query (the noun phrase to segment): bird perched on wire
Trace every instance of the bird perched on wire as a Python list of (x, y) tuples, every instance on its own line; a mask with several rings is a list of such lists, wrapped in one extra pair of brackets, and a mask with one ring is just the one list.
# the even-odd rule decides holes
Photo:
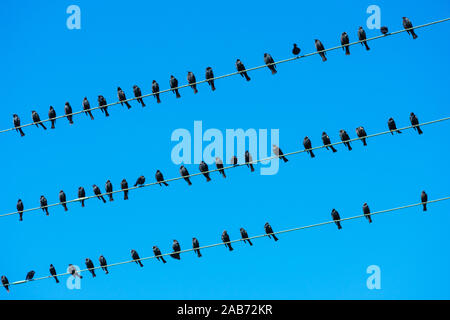
[(135, 187), (139, 185), (141, 188), (144, 184), (145, 182), (145, 178), (142, 174), (137, 180), (134, 186)]
[(26, 135), (25, 134), (20, 126), (21, 126), (21, 122), (19, 116), (17, 114), (13, 114), (13, 121), (16, 131), (19, 132), (22, 137)]
[(282, 151), (277, 145), (273, 144), (272, 147), (273, 154), (277, 156), (282, 159), (285, 163), (289, 161), (288, 160), (284, 155)]
[(303, 145), (304, 145), (306, 151), (310, 154), (311, 158), (314, 158), (315, 156), (312, 150), (311, 151), (312, 146), (311, 142), (308, 136), (306, 136), (303, 141)]
[(121, 183), (121, 189), (123, 190), (124, 194), (124, 200), (128, 200), (128, 192), (129, 190), (128, 191), (129, 186), (128, 188), (128, 183), (126, 179), (123, 179)]
[(230, 250), (228, 251), (233, 251), (233, 249), (230, 242), (230, 238), (226, 230), (224, 230), (221, 236), (222, 241), (224, 242), (226, 248), (227, 247)]
[(216, 88), (215, 87), (213, 77), (214, 79), (214, 76), (213, 71), (211, 67), (207, 67), (206, 69), (205, 76), (206, 80), (208, 80), (208, 84), (211, 86), (211, 90), (214, 91), (215, 91)]
[(406, 30), (408, 34), (412, 35), (413, 39), (419, 38), (418, 37), (414, 31), (413, 26), (409, 18), (405, 17), (402, 17), (403, 21), (403, 25), (404, 29), (408, 29)]
[(422, 191), (421, 196), (421, 201), (423, 205), (423, 211), (427, 211), (427, 206), (428, 196), (426, 192), (424, 191)]
[(102, 254), (99, 258), (99, 262), (102, 269), (105, 273), (105, 274), (109, 274), (109, 272), (107, 268), (107, 262), (104, 256)]
[(155, 176), (156, 179), (160, 186), (162, 186), (162, 184), (161, 184), (162, 182), (165, 186), (169, 186), (169, 184), (164, 181), (164, 178), (162, 172), (159, 170), (157, 170)]
[(346, 147), (347, 145), (348, 150), (351, 151), (352, 149), (350, 142), (350, 138), (348, 134), (345, 130), (341, 129), (339, 134), (342, 142), (343, 142)]
[(252, 157), (248, 150), (245, 153), (245, 162), (248, 168), (249, 166), (251, 170), (251, 172), (254, 172), (255, 171), (252, 163), (253, 161)]
[(40, 206), (43, 212), (45, 212), (48, 217), (49, 214), (48, 207), (48, 203), (46, 197), (42, 195), (40, 198)]
[(331, 141), (329, 136), (328, 136), (326, 132), (323, 132), (322, 135), (322, 139), (323, 143), (327, 150), (329, 150), (330, 147), (333, 153), (337, 152), (337, 150), (331, 145)]
[(153, 246), (153, 252), (155, 256), (158, 261), (163, 261), (161, 262), (166, 263), (166, 261), (162, 255), (160, 250), (157, 246)]
[(69, 102), (66, 102), (65, 104), (64, 111), (65, 109), (65, 114), (70, 124), (74, 124), (73, 119), (72, 112), (73, 114), (72, 108)]
[(365, 129), (361, 126), (356, 128), (356, 132), (358, 137), (361, 138), (361, 142), (362, 141), (364, 146), (367, 146), (366, 139), (367, 135)]
[(203, 161), (201, 161), (201, 163), (199, 165), (199, 169), (203, 174), (205, 177), (207, 182), (211, 181), (211, 179), (208, 171), (209, 171), (208, 165)]
[(273, 75), (277, 73), (276, 66), (274, 63), (274, 59), (272, 57), (269, 53), (264, 53), (264, 61), (268, 68), (269, 68)]
[(182, 96), (179, 94), (178, 85), (178, 81), (172, 74), (170, 77), (170, 82), (169, 80), (170, 86), (171, 88), (173, 93), (176, 94), (176, 98), (180, 98)]
[(333, 208), (331, 214), (332, 217), (335, 222), (336, 226), (337, 224), (338, 229), (342, 229), (342, 227), (339, 220), (341, 220), (339, 213)]
[(218, 157), (217, 156), (215, 160), (216, 166), (216, 167), (219, 171), (220, 175), (221, 173), (223, 177), (226, 178), (226, 175), (224, 170), (222, 169), (224, 168), (223, 161)]
[(56, 112), (52, 106), (50, 106), (49, 109), (48, 116), (51, 121), (51, 129), (55, 129), (56, 116)]
[(413, 125), (414, 130), (417, 130), (418, 134), (423, 134), (423, 132), (419, 126), (419, 121), (416, 115), (412, 112), (411, 112), (410, 116), (410, 120), (412, 127)]
[(103, 95), (99, 95), (98, 98), (98, 102), (101, 112), (102, 110), (103, 114), (104, 112), (106, 117), (109, 117), (109, 114), (107, 108), (107, 102)]
[(142, 267), (144, 266), (141, 261), (139, 255), (136, 250), (132, 249), (131, 252), (132, 259), (137, 263), (135, 264), (139, 264), (141, 268)]
[(249, 238), (247, 231), (243, 228), (241, 227), (240, 229), (240, 233), (243, 240), (245, 244), (247, 241), (250, 245), (251, 246), (253, 245), (250, 239)]
[(370, 50), (370, 48), (367, 43), (366, 39), (366, 33), (362, 26), (360, 26), (358, 30), (358, 38), (360, 42), (361, 40), (361, 45), (364, 45), (366, 49), (366, 50)]
[(345, 32), (344, 31), (341, 35), (341, 39), (340, 39), (342, 47), (343, 45), (343, 50), (345, 50), (345, 55), (350, 55), (349, 44), (349, 38), (347, 33)]
[(172, 246), (173, 252), (169, 255), (173, 258), (179, 260), (181, 259), (180, 254), (181, 248), (179, 242), (177, 240), (173, 240), (173, 242)]
[(237, 166), (238, 164), (238, 160), (236, 156), (232, 156), (232, 159), (231, 157), (230, 162), (233, 166)]
[(68, 267), (67, 272), (71, 274), (73, 277), (77, 277), (81, 279), (84, 277), (80, 275), (77, 270), (75, 266), (71, 264), (69, 264)]
[(363, 213), (365, 216), (367, 220), (368, 218), (369, 223), (372, 223), (371, 214), (370, 209), (367, 203), (364, 203), (362, 209), (363, 209)]
[(396, 124), (393, 118), (392, 117), (388, 119), (388, 127), (391, 132), (392, 136), (393, 135), (395, 131), (396, 132), (400, 134), (402, 133), (401, 131), (397, 129)]
[(269, 238), (273, 237), (274, 241), (278, 241), (278, 239), (274, 233), (272, 228), (270, 224), (267, 221), (264, 226), (265, 231)]
[(189, 71), (187, 75), (187, 80), (192, 89), (193, 89), (195, 95), (198, 91), (196, 87), (196, 79), (194, 74), (192, 73), (194, 72)]
[(161, 103), (161, 101), (159, 95), (160, 95), (159, 93), (160, 89), (159, 88), (159, 84), (155, 81), (157, 80), (153, 80), (152, 83), (152, 92), (157, 101), (157, 103)]
[(144, 107), (146, 106), (142, 98), (142, 94), (141, 90), (137, 85), (133, 85), (133, 89), (134, 95), (138, 103), (139, 103)]
[(91, 259), (87, 258), (85, 260), (85, 264), (87, 268), (92, 275), (93, 278), (97, 277), (96, 276), (94, 268), (94, 265)]
[(109, 201), (113, 201), (113, 196), (112, 191), (113, 193), (113, 187), (111, 182), (109, 181), (111, 180), (107, 180), (107, 182), (105, 184), (105, 190), (109, 197)]
[(243, 63), (242, 63), (240, 59), (237, 59), (236, 62), (236, 68), (239, 73), (240, 71), (241, 76), (246, 78), (247, 81), (250, 81), (251, 79), (248, 75), (246, 71), (245, 71), (246, 69)]
[(386, 26), (382, 26), (380, 29), (380, 30), (383, 35), (387, 35), (389, 31), (388, 32), (388, 27)]
[(315, 39), (315, 46), (317, 51), (321, 57), (323, 62), (327, 61), (326, 54), (324, 46), (319, 39)]
[(94, 194), (96, 195), (98, 199), (104, 201), (102, 202), (106, 203), (106, 201), (102, 195), (101, 196), (101, 191), (99, 187), (98, 186), (94, 184), (93, 187)]
[(36, 271), (32, 270), (28, 272), (26, 276), (26, 279), (24, 280), (28, 281), (32, 281), (35, 274), (35, 272)]
[(52, 275), (56, 282), (57, 283), (59, 283), (59, 281), (57, 277), (57, 273), (55, 267), (51, 264), (50, 263), (49, 271), (51, 275)]
[(180, 169), (180, 173), (182, 177), (183, 176), (185, 181), (187, 182), (190, 187), (192, 184), (189, 178), (189, 173), (187, 169), (182, 165), (181, 164), (179, 171)]
[(39, 127), (40, 124), (44, 130), (47, 130), (46, 126), (41, 122), (40, 122), (41, 120), (39, 115), (36, 111), (32, 111), (32, 119), (36, 126), (37, 127)]
[(300, 54), (301, 50), (297, 45), (297, 44), (294, 43), (293, 45), (292, 54), (296, 55), (296, 56)]
[(82, 104), (83, 105), (83, 109), (85, 112), (85, 114), (90, 116), (91, 120), (94, 120), (94, 118), (90, 109), (90, 104), (87, 98), (88, 97), (84, 97)]
[(3, 275), (1, 278), (2, 285), (3, 285), (8, 293), (10, 292), (9, 287), (9, 281), (7, 277)]
[(78, 198), (82, 200), (79, 201), (81, 202), (81, 206), (83, 207), (85, 206), (84, 201), (85, 203), (85, 199), (84, 199), (86, 196), (85, 190), (84, 188), (80, 186), (78, 189)]
[(128, 102), (126, 98), (126, 96), (123, 90), (119, 87), (117, 89), (118, 98), (121, 103), (122, 107), (123, 106), (124, 102), (128, 109), (132, 108), (131, 107), (131, 106)]
[(202, 256), (200, 252), (199, 247), (200, 247), (199, 242), (197, 238), (193, 237), (192, 239), (192, 243), (194, 251), (197, 255), (199, 257), (201, 257)]
[(68, 211), (68, 208), (66, 202), (66, 195), (63, 190), (60, 190), (59, 194), (59, 198), (60, 202), (63, 207), (65, 211)]
[(23, 215), (24, 205), (21, 199), (18, 199), (18, 201), (16, 205), (16, 208), (19, 214), (19, 221), (23, 221)]

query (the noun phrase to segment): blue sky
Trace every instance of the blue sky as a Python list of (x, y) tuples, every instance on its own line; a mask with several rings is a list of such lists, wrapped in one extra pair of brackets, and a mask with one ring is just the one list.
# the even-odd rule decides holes
[[(194, 120), (202, 120), (204, 129), (280, 129), (280, 145), (285, 153), (301, 149), (303, 137), (309, 135), (314, 146), (321, 144), (321, 133), (325, 130), (335, 142), (342, 127), (355, 137), (355, 127), (363, 125), (369, 134), (385, 130), (388, 117), (394, 117), (399, 127), (409, 125), (409, 112), (414, 111), (422, 122), (448, 116), (449, 22), (417, 31), (417, 41), (404, 34), (372, 42), (368, 53), (360, 45), (351, 48), (350, 57), (339, 51), (330, 52), (326, 64), (317, 56), (278, 66), (275, 77), (266, 68), (250, 73), (250, 83), (238, 76), (217, 81), (215, 93), (204, 83), (195, 97), (190, 87), (182, 90), (178, 101), (173, 94), (162, 94), (159, 106), (149, 97), (146, 109), (133, 102), (131, 111), (122, 106), (111, 106), (109, 119), (96, 110), (94, 122), (84, 115), (76, 116), (72, 127), (65, 118), (56, 122), (56, 131), (26, 127), (24, 139), (14, 132), (1, 135), (2, 196), (0, 212), (14, 212), (17, 199), (22, 198), (26, 208), (37, 206), (43, 193), (51, 203), (58, 202), (58, 193), (62, 188), (72, 200), (81, 184), (91, 196), (93, 183), (102, 187), (109, 178), (117, 190), (123, 177), (131, 183), (142, 173), (152, 182), (157, 168), (168, 178), (178, 176), (178, 166), (171, 162), (172, 132), (178, 128), (193, 130)], [(237, 57), (249, 68), (263, 63), (263, 52), (270, 52), (276, 61), (291, 56), (292, 43), (297, 43), (305, 54), (314, 50), (314, 38), (320, 39), (327, 48), (339, 44), (340, 34), (346, 30), (354, 41), (358, 27), (365, 24), (369, 4), (380, 5), (382, 23), (392, 31), (402, 28), (401, 16), (409, 16), (415, 26), (450, 16), (449, 1), (382, 1), (312, 2), (286, 1), (249, 3), (234, 1), (219, 4), (208, 1), (163, 3), (143, 1), (73, 1), (6, 1), (0, 14), (3, 49), (0, 53), (2, 106), (0, 110), (0, 128), (10, 128), (14, 112), (27, 124), (34, 109), (45, 119), (50, 104), (61, 116), (66, 100), (78, 111), (84, 95), (96, 106), (96, 95), (103, 94), (109, 102), (116, 101), (116, 87), (120, 85), (131, 98), (133, 84), (138, 84), (144, 93), (150, 93), (153, 78), (166, 90), (171, 73), (184, 85), (188, 70), (203, 80), (205, 67), (212, 66), (216, 75), (233, 72)], [(188, 188), (184, 181), (172, 182), (168, 188), (152, 187), (132, 192), (126, 203), (119, 194), (112, 204), (90, 199), (84, 208), (72, 203), (67, 214), (61, 207), (51, 208), (49, 218), (40, 211), (26, 214), (20, 224), (17, 216), (2, 218), (0, 273), (13, 281), (24, 279), (28, 270), (36, 270), (36, 277), (47, 275), (50, 262), (62, 273), (70, 262), (84, 268), (84, 259), (89, 256), (97, 266), (101, 253), (111, 263), (129, 259), (129, 249), (136, 249), (142, 257), (152, 255), (152, 245), (158, 245), (163, 252), (170, 251), (173, 238), (189, 249), (193, 235), (204, 245), (218, 242), (225, 228), (233, 240), (239, 237), (239, 227), (245, 227), (250, 235), (261, 234), (267, 220), (276, 231), (329, 220), (332, 207), (344, 217), (360, 214), (364, 201), (375, 211), (420, 201), (420, 191), (427, 190), (430, 199), (448, 196), (450, 153), (446, 143), (450, 123), (424, 127), (422, 137), (410, 130), (400, 135), (379, 137), (368, 141), (366, 148), (359, 141), (349, 153), (340, 145), (336, 154), (318, 149), (315, 160), (304, 154), (293, 156), (276, 175), (262, 176), (243, 167), (228, 171), (227, 180), (214, 173), (208, 185), (202, 177), (193, 178), (193, 186)], [(57, 285), (51, 279), (13, 287), (10, 294), (0, 290), (1, 299), (448, 299), (450, 282), (448, 248), (450, 237), (448, 233), (450, 202), (444, 202), (430, 206), (426, 215), (418, 208), (375, 217), (371, 226), (363, 219), (345, 223), (340, 231), (333, 225), (282, 235), (277, 243), (266, 238), (255, 241), (253, 248), (237, 243), (232, 253), (222, 246), (204, 251), (201, 260), (189, 253), (164, 265), (151, 260), (144, 263), (144, 269), (132, 264), (112, 269), (107, 277), (100, 271), (94, 280), (86, 273), (80, 290), (68, 290), (64, 282)], [(66, 29), (66, 8), (73, 3), (81, 7), (81, 30)], [(368, 290), (366, 267), (377, 264), (381, 270), (381, 290)], [(380, 34), (378, 30), (366, 30), (368, 37)], [(186, 165), (191, 173), (197, 172), (198, 165)]]

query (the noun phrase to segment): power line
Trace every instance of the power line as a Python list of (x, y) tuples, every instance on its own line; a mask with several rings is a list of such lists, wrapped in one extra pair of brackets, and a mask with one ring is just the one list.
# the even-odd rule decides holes
[[(281, 234), (293, 232), (322, 226), (334, 223), (338, 221), (340, 222), (357, 219), (368, 216), (396, 211), (410, 208), (423, 205), (421, 201), (420, 203), (411, 204), (389, 209), (378, 211), (365, 215), (364, 214), (341, 219), (339, 220), (332, 220), (310, 225), (297, 227), (274, 232), (270, 234)], [(224, 242), (203, 246), (193, 249), (187, 249), (179, 251), (162, 254), (158, 256), (152, 256), (141, 258), (138, 260), (130, 260), (109, 264), (103, 267), (113, 267), (131, 263), (138, 261), (142, 261), (171, 255), (172, 254), (180, 254), (194, 251), (195, 250), (202, 250), (219, 246), (224, 245)], [(10, 283), (9, 286), (23, 284), (28, 282), (37, 281), (53, 278), (51, 275), (38, 278), (31, 280), (21, 280)], [(239, 242), (267, 237), (269, 234), (262, 234), (242, 239), (233, 240), (226, 242), (230, 244)], [(450, 196), (428, 201), (427, 204), (437, 203), (443, 201), (450, 200)], [(98, 266), (91, 269), (83, 269), (77, 272), (79, 273), (101, 269), (103, 266)], [(72, 274), (67, 272), (58, 274), (55, 276), (60, 277)]]
[[(221, 171), (243, 166), (249, 164), (255, 164), (279, 158), (283, 156), (289, 156), (315, 150), (337, 145), (345, 143), (344, 141), (339, 141), (331, 144), (319, 146), (308, 149), (299, 150), (278, 156), (276, 155), (262, 159), (252, 161), (228, 166), (221, 169), (215, 169), (203, 172), (196, 173), (185, 176), (181, 176), (174, 178), (172, 178), (161, 181), (145, 184), (141, 186), (132, 187), (125, 189), (116, 190), (109, 193), (102, 193), (98, 195), (95, 195), (82, 198), (78, 198), (66, 201), (65, 204), (76, 202), (78, 202), (109, 195), (151, 186), (166, 182), (166, 183), (209, 173)], [(399, 130), (405, 130), (417, 127), (418, 126), (424, 126), (442, 122), (445, 121), (450, 120), (450, 117), (447, 117), (423, 123), (417, 125), (413, 125), (396, 129)], [(363, 139), (367, 139), (391, 133), (392, 131), (388, 130), (363, 137), (346, 140), (345, 142), (352, 142)], [(25, 209), (21, 212), (17, 211), (0, 215), (0, 218), (12, 215), (40, 210), (45, 207), (33, 207), (35, 208)], [(62, 205), (62, 201), (45, 206), (49, 208)]]
[(383, 38), (405, 32), (414, 29), (418, 29), (445, 22), (450, 20), (450, 18), (446, 18), (444, 19), (438, 20), (411, 28), (400, 30), (383, 35), (377, 36), (364, 40), (352, 42), (347, 45), (342, 45), (323, 50), (314, 52), (282, 60), (276, 61), (273, 63), (266, 65), (266, 64), (244, 70), (231, 73), (219, 76), (209, 79), (202, 80), (191, 84), (187, 84), (172, 88), (163, 90), (156, 92), (120, 101), (115, 102), (102, 106), (93, 107), (88, 110), (77, 111), (69, 114), (55, 117), (56, 118), (42, 120), (38, 122), (34, 122), (19, 126), (1, 130), (0, 133), (3, 133), (17, 129), (56, 120), (94, 110), (102, 108), (106, 108), (111, 106), (144, 98), (172, 91), (173, 90), (185, 88), (194, 85), (229, 77), (240, 74), (264, 68), (270, 65), (275, 65), (283, 63), (290, 62), (325, 52), (336, 50), (345, 47), (355, 45), (361, 43)]

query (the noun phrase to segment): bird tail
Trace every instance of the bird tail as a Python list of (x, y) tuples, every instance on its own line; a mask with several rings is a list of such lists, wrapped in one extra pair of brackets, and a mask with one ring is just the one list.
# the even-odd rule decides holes
[(126, 105), (129, 110), (131, 107), (131, 105), (127, 102), (125, 102)]
[(124, 200), (128, 200), (128, 191), (124, 191)]
[(161, 256), (161, 261), (164, 263), (168, 262), (164, 259), (164, 257)]
[(198, 92), (197, 88), (195, 87), (197, 86), (193, 86), (194, 94), (197, 94)]
[(206, 176), (207, 182), (211, 181), (211, 179), (208, 173)]
[(227, 244), (229, 251), (233, 251), (234, 250), (230, 243)]
[(197, 249), (197, 256), (200, 257), (202, 256), (199, 249), (198, 251)]
[(109, 194), (109, 201), (114, 201), (113, 196), (112, 194)]
[(365, 46), (367, 51), (371, 49), (370, 48), (365, 40), (364, 42), (363, 42)]
[(425, 202), (423, 205), (423, 211), (427, 211), (427, 207)]
[(272, 234), (273, 237), (275, 241), (276, 241), (280, 240), (277, 238), (275, 234)]
[(251, 79), (245, 71), (243, 74), (247, 81), (250, 81)]
[(163, 182), (165, 186), (169, 186), (169, 184), (165, 182)]
[(181, 96), (179, 93), (178, 89), (175, 90), (176, 98), (180, 98)]
[(59, 283), (59, 281), (57, 277), (55, 275), (55, 279), (56, 283)]
[(362, 140), (364, 146), (367, 146), (366, 140), (364, 137)]
[(94, 120), (94, 118), (90, 110), (89, 112), (88, 112), (91, 119), (92, 120)]
[(161, 101), (159, 97), (159, 94), (156, 95), (157, 103), (161, 103)]
[(254, 165), (250, 163), (249, 165), (250, 165), (251, 172), (254, 172), (255, 170), (253, 166)]
[(51, 123), (51, 129), (55, 129), (55, 120), (52, 120)]
[(222, 173), (223, 178), (226, 178), (226, 175), (224, 170), (221, 170), (221, 175)]
[(410, 31), (412, 35), (413, 39), (417, 39), (418, 37), (414, 31), (415, 30), (410, 30)]
[(323, 62), (327, 61), (327, 59), (324, 53), (319, 54), (321, 55), (322, 59)]
[(139, 260), (138, 262), (141, 268), (142, 266), (143, 268), (143, 265), (141, 261)]
[(250, 239), (247, 239), (248, 243), (252, 246), (253, 245)]
[(372, 220), (370, 215), (367, 216), (367, 217), (369, 221), (369, 223), (372, 223)]
[(22, 129), (22, 128), (17, 129), (19, 130), (20, 134), (22, 137), (26, 135), (25, 134)]
[(106, 118), (107, 117), (109, 117), (109, 114), (106, 107), (104, 110)]
[(345, 55), (350, 55), (350, 53), (349, 46), (346, 46), (345, 49)]
[(285, 156), (282, 156), (282, 159), (285, 163), (289, 161), (288, 160)]
[(210, 83), (212, 91), (215, 91), (216, 89), (214, 83), (214, 81), (210, 81), (212, 82)]
[(106, 201), (103, 196), (98, 197), (105, 203), (106, 203)]
[(315, 155), (312, 150), (309, 151), (311, 158), (314, 158), (315, 156)]
[(64, 203), (63, 206), (65, 211), (68, 211), (67, 205)]
[(403, 133), (399, 130), (396, 131), (400, 134)]
[(41, 124), (42, 128), (45, 130), (47, 130), (46, 126), (42, 123)]
[(185, 178), (185, 179), (189, 186), (193, 185), (192, 184), (189, 178)]
[(271, 69), (272, 75), (276, 74), (278, 72), (276, 70), (272, 65)]
[(352, 148), (349, 142), (346, 143), (347, 146), (349, 151), (353, 150), (352, 149)]
[(49, 215), (49, 212), (47, 207), (45, 207), (45, 211), (47, 216)]
[(339, 230), (343, 228), (342, 227), (339, 220), (338, 222), (337, 220), (336, 224), (337, 224)]
[(19, 221), (23, 221), (23, 212), (19, 212)]
[(417, 130), (419, 135), (423, 134), (423, 132), (419, 126), (417, 126)]
[(337, 150), (333, 147), (335, 146), (330, 146), (331, 149), (333, 153), (337, 152)]

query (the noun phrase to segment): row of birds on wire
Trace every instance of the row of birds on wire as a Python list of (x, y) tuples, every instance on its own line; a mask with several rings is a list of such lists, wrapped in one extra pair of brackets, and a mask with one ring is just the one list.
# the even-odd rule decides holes
[[(119, 86), (117, 89), (117, 96), (119, 100), (116, 104), (124, 105), (131, 110), (130, 100), (135, 100), (144, 107), (147, 105), (144, 102), (142, 92), (139, 86), (135, 85), (133, 87), (134, 99), (127, 99), (124, 91)], [(34, 109), (31, 114), (32, 121), (37, 127), (41, 126), (45, 131), (47, 128), (43, 122), (51, 121), (51, 128), (55, 129), (57, 114), (52, 105), (48, 112), (48, 120), (42, 120), (37, 112)], [(269, 53), (264, 53), (264, 62), (273, 74), (277, 73), (275, 61)], [(251, 80), (243, 63), (240, 59), (237, 59), (235, 64), (237, 72), (248, 81)], [(207, 67), (205, 73), (205, 79), (213, 91), (215, 91), (214, 75), (212, 67)], [(181, 97), (179, 90), (179, 82), (172, 74), (169, 81), (170, 87), (177, 99)], [(343, 32), (340, 39), (342, 47), (346, 55), (350, 55), (349, 45), (350, 41), (347, 33)], [(315, 46), (318, 53), (324, 62), (327, 61), (325, 47), (320, 40), (315, 39)], [(108, 117), (108, 105), (106, 99), (103, 95), (98, 95), (98, 108)], [(70, 103), (66, 101), (64, 109), (65, 116), (71, 125), (74, 124), (73, 117), (74, 113)], [(194, 94), (198, 93), (196, 76), (190, 70), (187, 74), (187, 80), (194, 92)], [(412, 35), (413, 39), (418, 38), (413, 28), (411, 21), (407, 18), (403, 16), (403, 25), (407, 32)], [(160, 96), (160, 89), (157, 80), (152, 80), (152, 93), (157, 103), (161, 103)], [(26, 135), (22, 129), (20, 117), (16, 114), (13, 114), (13, 123), (16, 130), (22, 137)], [(89, 100), (85, 96), (82, 102), (83, 111), (89, 116), (91, 120), (94, 120)], [(370, 50), (366, 40), (367, 39), (365, 31), (362, 27), (359, 27), (358, 34), (358, 38), (362, 45), (364, 44), (367, 50)], [(291, 53), (297, 56), (300, 54), (301, 50), (295, 43)], [(380, 30), (385, 35), (389, 34), (387, 26), (383, 26)]]
[[(92, 186), (94, 194), (97, 198), (105, 203), (107, 202), (103, 195), (107, 195), (110, 201), (114, 201), (113, 194), (113, 186), (110, 180), (106, 180), (105, 189), (106, 193), (102, 193), (100, 187), (95, 184)], [(331, 140), (327, 133), (323, 132), (321, 137), (323, 144), (327, 150), (331, 149), (332, 153), (337, 152), (337, 149), (332, 145)], [(350, 152), (352, 149), (349, 135), (345, 130), (341, 129), (339, 135), (342, 142)], [(205, 177), (207, 182), (211, 181), (210, 170), (206, 162), (201, 161), (199, 165), (199, 170)], [(312, 142), (307, 135), (303, 140), (303, 145), (307, 153), (313, 158), (315, 157), (312, 147)], [(419, 125), (419, 121), (416, 115), (412, 112), (410, 115), (410, 120), (411, 124), (418, 134), (422, 134), (423, 132)], [(367, 134), (363, 126), (356, 127), (356, 133), (358, 137), (362, 142), (365, 147), (367, 144), (366, 140)], [(190, 179), (190, 174), (185, 166), (182, 164), (179, 170), (180, 174), (189, 185), (193, 185)], [(289, 162), (282, 151), (277, 145), (273, 145), (272, 150), (274, 155), (285, 162)], [(245, 163), (250, 169), (252, 173), (255, 170), (253, 164), (253, 158), (248, 150), (244, 154)], [(64, 210), (68, 212), (67, 199), (65, 192), (62, 189), (59, 193), (59, 201)], [(226, 179), (226, 176), (222, 159), (216, 157), (215, 164), (218, 172)], [(160, 186), (164, 185), (167, 186), (169, 185), (164, 178), (163, 173), (158, 169), (155, 174), (156, 181)], [(388, 127), (392, 134), (397, 133), (403, 133), (397, 127), (394, 119), (391, 117), (388, 121)], [(23, 221), (24, 203), (20, 198), (15, 206), (19, 215), (19, 221)], [(40, 198), (40, 208), (49, 216), (48, 201), (43, 194)], [(85, 205), (86, 191), (81, 185), (78, 190), (78, 198), (83, 208)], [(124, 194), (124, 200), (128, 200), (129, 186), (127, 180), (123, 179), (121, 182), (121, 189)], [(142, 174), (136, 181), (133, 187), (144, 186), (146, 179)], [(229, 162), (234, 166), (238, 166), (238, 158), (234, 155)]]
[[(181, 253), (181, 248), (180, 244), (177, 240), (173, 240), (172, 246), (173, 252), (168, 255), (177, 260), (181, 260), (180, 251)], [(232, 246), (230, 237), (227, 231), (225, 229), (221, 235), (221, 239), (227, 249), (230, 251), (234, 250)], [(340, 214), (334, 207), (331, 212), (331, 216), (339, 231), (342, 229)], [(264, 226), (265, 233), (269, 238), (273, 238), (274, 242), (279, 240), (268, 221)], [(194, 236), (192, 239), (192, 249), (199, 258), (202, 257), (199, 240)], [(96, 277), (95, 269), (97, 268), (90, 258), (86, 258), (85, 263), (86, 267), (93, 277)], [(155, 245), (152, 247), (155, 258), (165, 264), (167, 262), (161, 252), (158, 246)], [(370, 224), (373, 222), (370, 209), (367, 203), (364, 203), (362, 207), (363, 214)], [(252, 246), (253, 244), (247, 232), (244, 228), (240, 228), (241, 241)], [(109, 273), (107, 259), (102, 255), (100, 255), (99, 260), (100, 268), (107, 274)], [(132, 249), (130, 252), (133, 261), (140, 265), (140, 268), (144, 266), (138, 253), (136, 250)], [(427, 211), (428, 194), (422, 190), (421, 197), (421, 201), (423, 208), (423, 212)], [(69, 264), (68, 273), (75, 277), (82, 278), (81, 274), (79, 273), (74, 265)], [(49, 271), (51, 276), (55, 279), (56, 283), (59, 283), (56, 270), (52, 263), (50, 264)], [(9, 293), (9, 280), (4, 274), (1, 278), (2, 284)], [(35, 270), (30, 270), (26, 276), (25, 281), (32, 281), (35, 275)]]

